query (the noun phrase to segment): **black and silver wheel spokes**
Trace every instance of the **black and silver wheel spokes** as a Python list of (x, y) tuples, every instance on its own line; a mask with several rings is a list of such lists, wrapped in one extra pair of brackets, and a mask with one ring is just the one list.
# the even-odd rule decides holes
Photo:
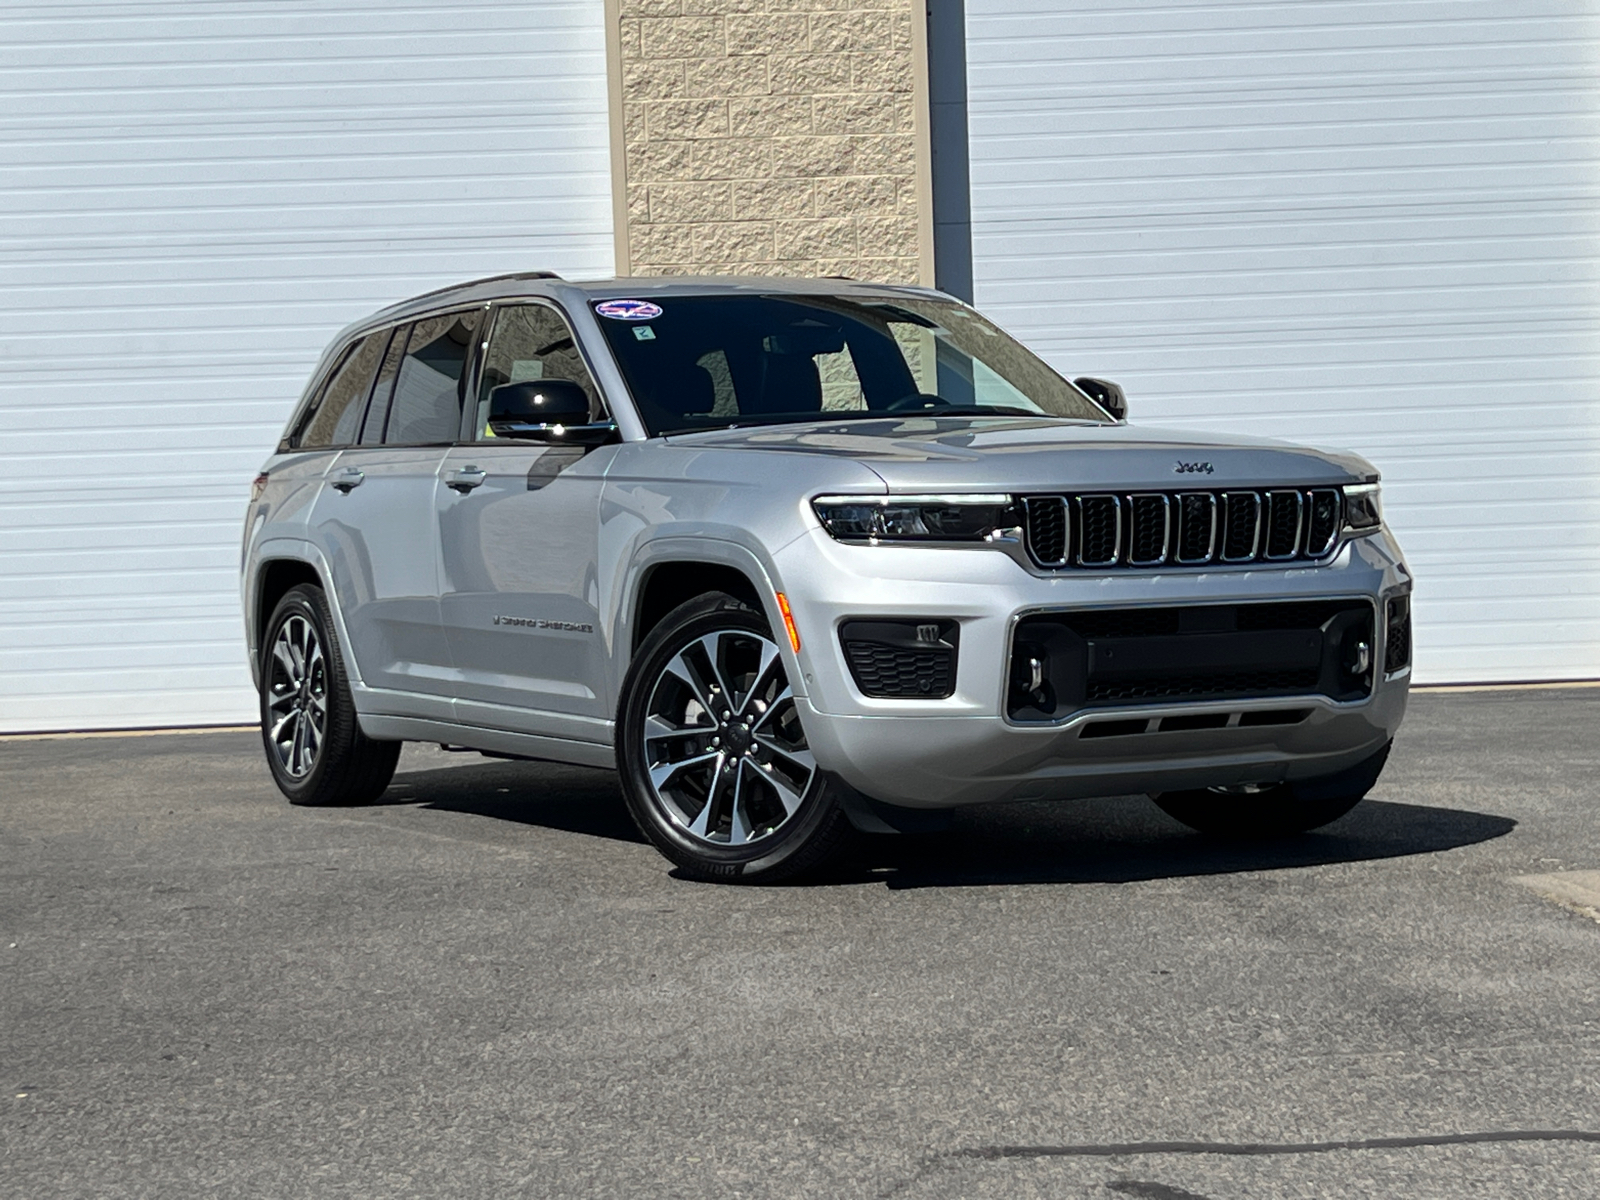
[(684, 647), (657, 676), (646, 712), (643, 746), (651, 787), (675, 824), (692, 837), (717, 846), (738, 846), (772, 835), (796, 813), (817, 770), (799, 722), (797, 709), (776, 644), (763, 635), (737, 629), (711, 633)]
[(325, 735), (327, 716), (327, 664), (315, 629), (305, 617), (293, 614), (280, 626), (272, 646), (267, 681), (268, 737), (276, 752), (280, 767), (293, 779), (304, 778), (313, 769)]

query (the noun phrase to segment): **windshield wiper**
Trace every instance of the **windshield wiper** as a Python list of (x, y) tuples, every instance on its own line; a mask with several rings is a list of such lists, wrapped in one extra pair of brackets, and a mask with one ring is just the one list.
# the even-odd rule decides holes
[(974, 405), (964, 406), (953, 405), (946, 407), (937, 407), (905, 414), (926, 417), (963, 416), (1003, 416), (1051, 419), (1051, 414), (1042, 412), (998, 405)]

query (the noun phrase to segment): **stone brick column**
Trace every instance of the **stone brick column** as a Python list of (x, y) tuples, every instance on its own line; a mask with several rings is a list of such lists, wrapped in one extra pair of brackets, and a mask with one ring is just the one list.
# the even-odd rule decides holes
[(619, 272), (638, 274), (722, 273), (847, 276), (900, 282), (932, 282), (932, 212), (929, 182), (926, 58), (922, 0), (606, 0), (609, 28)]

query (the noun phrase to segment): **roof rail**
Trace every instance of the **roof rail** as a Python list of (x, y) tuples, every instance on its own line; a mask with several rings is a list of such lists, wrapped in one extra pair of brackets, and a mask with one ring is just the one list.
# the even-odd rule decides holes
[(512, 280), (562, 279), (557, 273), (549, 271), (527, 271), (508, 273), (470, 280), (431, 290), (408, 298), (402, 302), (408, 304), (415, 301), (489, 283)]

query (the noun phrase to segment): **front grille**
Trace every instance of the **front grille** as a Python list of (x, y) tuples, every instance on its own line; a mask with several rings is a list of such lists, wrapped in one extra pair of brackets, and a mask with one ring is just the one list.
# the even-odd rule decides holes
[(1322, 558), (1335, 548), (1342, 519), (1342, 497), (1336, 488), (1214, 491), (1210, 492), (1094, 493), (1024, 497), (1026, 545), (1034, 563), (1044, 568), (1141, 568), (1296, 561)]
[(860, 620), (847, 622), (841, 627), (840, 638), (852, 676), (863, 695), (878, 698), (944, 699), (954, 693), (959, 627), (955, 621)]

